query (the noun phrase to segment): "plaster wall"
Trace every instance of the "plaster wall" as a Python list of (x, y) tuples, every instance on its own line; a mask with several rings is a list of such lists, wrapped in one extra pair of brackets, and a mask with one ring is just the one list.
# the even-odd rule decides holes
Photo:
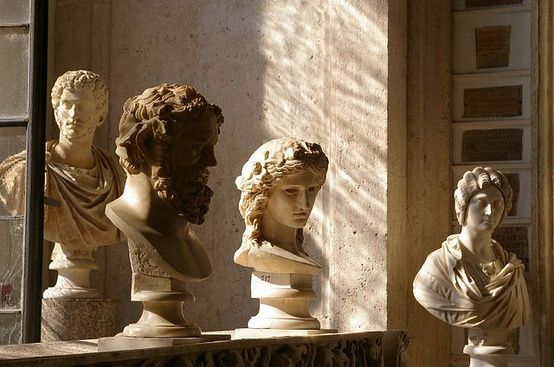
[[(407, 17), (404, 2), (392, 6), (385, 0), (255, 1), (158, 1), (58, 0), (56, 10), (55, 70), (57, 75), (68, 69), (89, 68), (106, 76), (110, 87), (110, 112), (108, 121), (96, 141), (113, 150), (122, 105), (125, 99), (161, 82), (191, 83), (211, 102), (221, 106), (225, 119), (216, 151), (218, 166), (213, 169), (210, 184), (215, 193), (206, 222), (196, 229), (210, 255), (214, 270), (212, 278), (191, 287), (198, 299), (187, 310), (188, 316), (206, 330), (241, 328), (257, 310), (256, 301), (250, 299), (249, 288), (250, 271), (233, 264), (232, 255), (239, 245), (244, 226), (238, 210), (239, 191), (234, 187), (234, 179), (253, 150), (268, 139), (289, 135), (320, 143), (330, 159), (328, 180), (319, 196), (305, 234), (306, 250), (324, 266), (317, 285), (322, 294), (314, 304), (314, 311), (325, 326), (348, 330), (402, 328), (405, 312), (399, 301), (406, 296), (406, 278), (388, 276), (401, 269), (405, 261), (399, 247), (404, 246), (405, 216), (405, 93), (406, 24), (398, 20)], [(123, 324), (136, 320), (141, 306), (129, 303), (130, 271), (126, 246), (114, 246), (106, 249), (105, 266), (99, 277), (106, 284), (105, 297), (122, 299)], [(389, 29), (392, 18), (398, 21)]]

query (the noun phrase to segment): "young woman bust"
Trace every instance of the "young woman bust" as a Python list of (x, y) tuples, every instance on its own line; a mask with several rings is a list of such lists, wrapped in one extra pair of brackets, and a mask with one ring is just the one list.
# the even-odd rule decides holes
[(451, 325), (469, 328), (510, 330), (522, 326), (528, 319), (529, 303), (524, 274), (524, 264), (513, 254), (503, 249), (499, 243), (492, 239), (492, 234), (511, 207), (512, 189), (503, 173), (489, 168), (477, 167), (471, 171), (466, 172), (458, 184), (454, 195), (457, 218), (462, 228), (460, 233), (448, 237), (439, 249), (431, 253), (414, 279), (413, 292), (416, 300), (434, 316)]

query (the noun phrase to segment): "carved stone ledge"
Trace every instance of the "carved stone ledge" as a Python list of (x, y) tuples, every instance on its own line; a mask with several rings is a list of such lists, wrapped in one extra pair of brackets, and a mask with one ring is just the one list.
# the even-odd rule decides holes
[(96, 340), (44, 343), (0, 347), (0, 365), (25, 366), (111, 366), (173, 366), (202, 367), (207, 366), (236, 367), (273, 366), (286, 367), (301, 366), (305, 367), (336, 366), (346, 366), (375, 367), (388, 366), (399, 367), (405, 365), (404, 353), (408, 344), (406, 334), (402, 332), (388, 331), (382, 332), (342, 333), (313, 336), (221, 341), (170, 347), (111, 352), (97, 352)]

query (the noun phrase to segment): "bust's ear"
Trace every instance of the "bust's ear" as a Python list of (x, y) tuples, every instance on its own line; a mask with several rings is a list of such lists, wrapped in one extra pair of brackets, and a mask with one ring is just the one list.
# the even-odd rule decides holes
[(141, 122), (143, 127), (139, 130), (136, 136), (136, 144), (138, 149), (141, 154), (143, 159), (156, 159), (157, 154), (154, 150), (159, 142), (167, 137), (167, 129), (165, 121), (156, 116), (156, 117)]

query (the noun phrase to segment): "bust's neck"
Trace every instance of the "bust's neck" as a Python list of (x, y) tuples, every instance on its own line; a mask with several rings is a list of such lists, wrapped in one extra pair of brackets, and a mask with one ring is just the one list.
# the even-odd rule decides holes
[(57, 162), (65, 164), (69, 166), (78, 168), (89, 169), (94, 167), (94, 159), (92, 149), (93, 135), (85, 136), (79, 139), (70, 139), (61, 134), (52, 152), (52, 159)]
[(152, 187), (150, 177), (143, 173), (128, 175), (123, 194), (118, 200), (126, 211), (130, 211), (129, 215), (149, 227), (163, 233), (174, 233), (179, 235), (184, 233), (189, 224), (182, 216), (179, 216), (171, 204), (161, 199)]
[(483, 263), (488, 262), (495, 260), (496, 256), (493, 248), (491, 247), (492, 231), (479, 230), (479, 231), (470, 229), (466, 226), (463, 226), (459, 236), (460, 241), (468, 251), (472, 253), (479, 261)]
[(292, 227), (286, 226), (276, 221), (267, 209), (262, 218), (262, 227), (263, 239), (272, 244), (280, 247), (285, 250), (295, 254), (298, 254), (297, 245), (297, 229)]

